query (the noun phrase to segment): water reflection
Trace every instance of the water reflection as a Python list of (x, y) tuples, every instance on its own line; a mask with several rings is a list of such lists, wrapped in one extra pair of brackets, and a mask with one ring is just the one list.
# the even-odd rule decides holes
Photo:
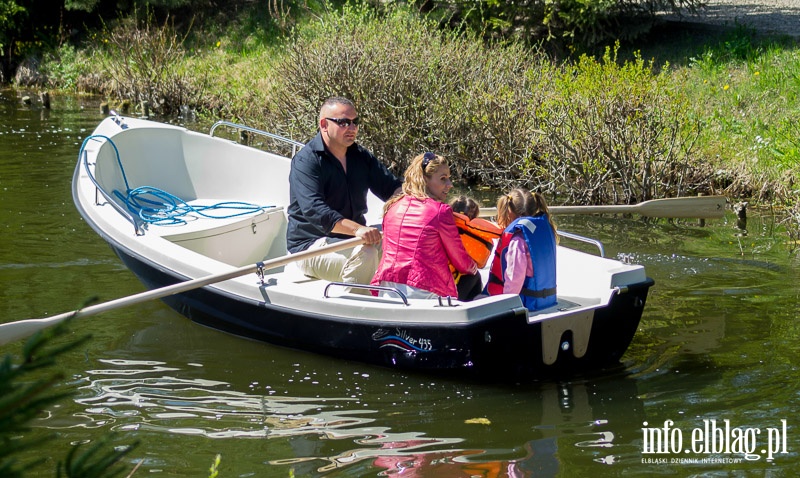
[[(123, 423), (116, 425), (126, 430), (146, 430), (172, 434), (202, 435), (211, 438), (261, 437), (273, 435), (314, 433), (323, 429), (326, 433), (338, 427), (352, 427), (369, 421), (361, 418), (346, 417), (323, 411), (348, 398), (329, 399), (288, 397), (275, 398), (232, 391), (228, 383), (203, 379), (186, 379), (162, 374), (166, 371), (180, 372), (179, 368), (169, 367), (164, 364), (117, 360), (105, 362), (115, 368), (87, 371), (90, 385), (81, 388), (84, 393), (91, 392), (91, 397), (81, 398), (76, 401), (86, 406), (85, 415), (96, 422), (109, 421), (120, 418), (138, 417), (135, 423)], [(92, 378), (97, 375), (112, 378)], [(125, 378), (132, 375), (136, 378)]]
[(634, 381), (622, 375), (607, 379), (587, 379), (561, 383), (547, 382), (501, 389), (443, 381), (431, 381), (425, 377), (389, 375), (375, 371), (331, 370), (313, 357), (295, 364), (291, 368), (260, 375), (242, 391), (230, 382), (190, 376), (203, 369), (209, 377), (207, 365), (196, 362), (179, 364), (152, 360), (102, 359), (74, 381), (81, 384), (76, 410), (68, 420), (62, 417), (44, 425), (50, 428), (114, 429), (129, 435), (156, 434), (166, 438), (181, 435), (220, 439), (264, 439), (280, 441), (265, 463), (271, 466), (291, 467), (297, 476), (326, 475), (335, 470), (363, 471), (377, 469), (382, 476), (459, 476), (478, 474), (482, 476), (556, 476), (566, 460), (573, 470), (577, 461), (610, 465), (639, 452), (635, 444), (636, 425), (644, 415)]

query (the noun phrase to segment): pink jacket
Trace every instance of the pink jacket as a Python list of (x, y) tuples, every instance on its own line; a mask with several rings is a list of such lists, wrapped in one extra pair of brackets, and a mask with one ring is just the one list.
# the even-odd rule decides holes
[(390, 207), (383, 220), (383, 254), (372, 284), (379, 285), (381, 281), (401, 283), (429, 291), (441, 296), (450, 296), (457, 297), (458, 293), (448, 264), (452, 263), (459, 272), (466, 274), (477, 273), (477, 267), (473, 259), (467, 254), (459, 235), (450, 206), (430, 198), (423, 201), (411, 196), (405, 196)]

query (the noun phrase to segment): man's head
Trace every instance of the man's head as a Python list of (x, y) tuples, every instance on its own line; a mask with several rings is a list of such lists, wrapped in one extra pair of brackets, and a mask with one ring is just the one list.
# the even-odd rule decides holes
[(319, 127), (325, 144), (335, 153), (342, 152), (355, 142), (358, 130), (358, 122), (357, 113), (354, 105), (351, 100), (341, 97), (331, 97), (326, 100), (321, 107), (319, 118)]

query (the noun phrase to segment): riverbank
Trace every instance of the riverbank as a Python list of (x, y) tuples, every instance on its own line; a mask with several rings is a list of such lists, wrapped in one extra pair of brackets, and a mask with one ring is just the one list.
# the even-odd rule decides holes
[(635, 47), (610, 48), (602, 58), (582, 58), (572, 62), (554, 61), (520, 45), (487, 46), (471, 36), (442, 35), (432, 23), (403, 11), (381, 18), (361, 11), (330, 12), (316, 21), (297, 26), (292, 37), (266, 38), (243, 26), (215, 35), (194, 35), (191, 41), (170, 28), (124, 24), (106, 32), (84, 50), (63, 50), (58, 62), (43, 65), (55, 84), (63, 88), (101, 93), (112, 101), (127, 100), (131, 114), (172, 115), (187, 112), (237, 121), (295, 138), (308, 138), (314, 133), (316, 108), (322, 97), (342, 93), (355, 99), (365, 120), (360, 139), (400, 173), (414, 152), (424, 148), (441, 152), (457, 165), (455, 173), (462, 184), (499, 189), (522, 184), (574, 204), (629, 203), (660, 197), (697, 194), (725, 194), (728, 198), (785, 207), (786, 218), (797, 215), (796, 165), (800, 160), (800, 103), (791, 72), (800, 72), (796, 42), (766, 38), (743, 26), (699, 34), (692, 29), (661, 29)]

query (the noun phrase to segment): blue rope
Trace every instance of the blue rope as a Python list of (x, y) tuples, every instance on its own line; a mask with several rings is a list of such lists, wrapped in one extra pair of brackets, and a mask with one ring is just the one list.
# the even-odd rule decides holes
[[(273, 206), (261, 206), (250, 203), (234, 201), (226, 201), (206, 206), (192, 206), (182, 199), (158, 188), (149, 186), (143, 186), (131, 189), (128, 182), (117, 146), (109, 137), (102, 135), (91, 135), (84, 140), (79, 154), (80, 158), (88, 141), (97, 138), (104, 139), (110, 143), (114, 150), (126, 190), (124, 194), (118, 190), (114, 190), (113, 194), (121, 200), (131, 212), (139, 216), (144, 222), (157, 225), (178, 225), (187, 223), (184, 217), (193, 213), (207, 218), (222, 219), (257, 213)], [(214, 214), (220, 210), (232, 210), (240, 212), (225, 214)]]

